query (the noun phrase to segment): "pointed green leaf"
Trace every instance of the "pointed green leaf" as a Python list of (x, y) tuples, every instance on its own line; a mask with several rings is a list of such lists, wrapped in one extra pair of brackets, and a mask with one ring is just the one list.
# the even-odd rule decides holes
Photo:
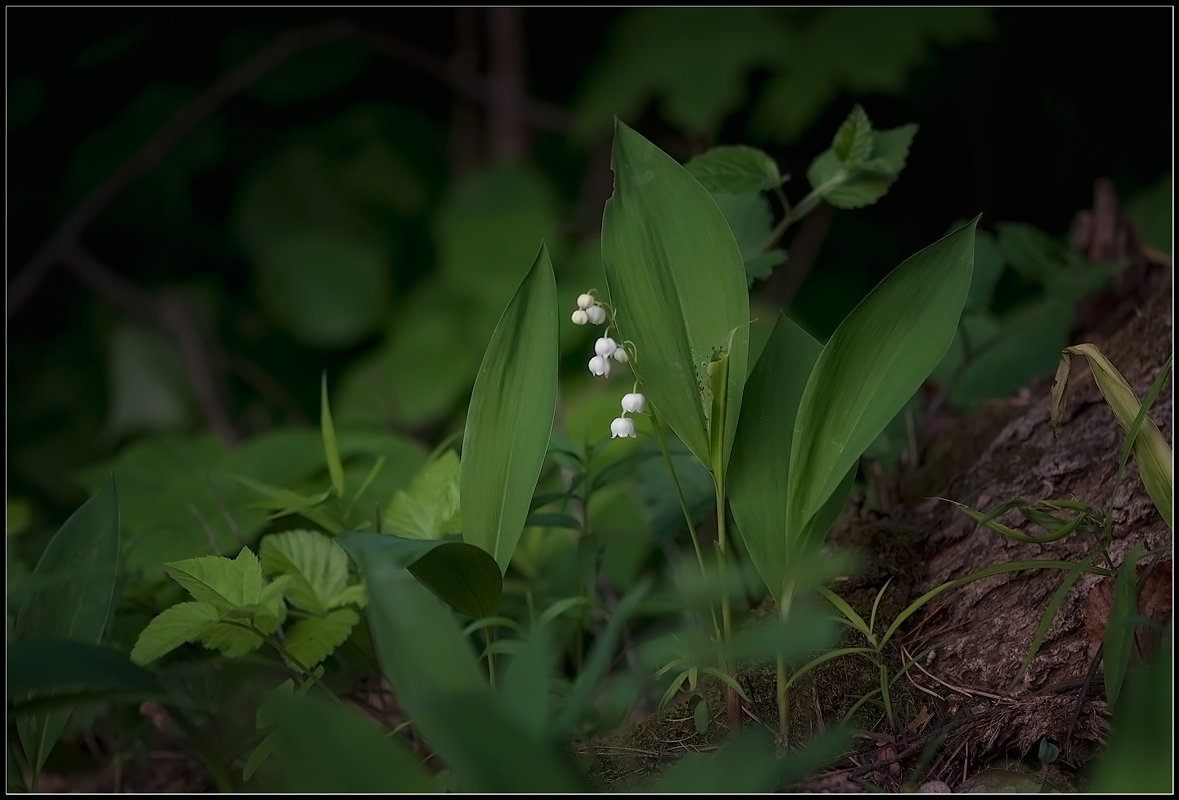
[(459, 532), (461, 528), (460, 504), (459, 500), (460, 462), (456, 452), (448, 449), (426, 464), (406, 489), (397, 491), (385, 512), (384, 523), (389, 532), (409, 538), (437, 539), (446, 534)]
[(222, 610), (249, 605), (258, 602), (262, 589), (262, 571), (256, 556), (247, 548), (243, 548), (235, 560), (219, 556), (206, 556), (164, 564), (167, 574), (188, 591), (195, 600), (210, 604)]
[(976, 220), (906, 260), (879, 284), (840, 325), (819, 356), (800, 401), (790, 459), (787, 500), (789, 528), (798, 530), (821, 508), (863, 453), (939, 362), (952, 341), (971, 281)]
[(503, 574), (506, 570), (521, 534), (546, 453), (554, 419), (557, 384), (558, 349), (557, 305), (555, 279), (547, 248), (542, 244), (537, 258), (497, 324), (475, 382), (464, 432), (460, 473), (460, 496), (464, 541), (484, 549), (493, 556)]
[(697, 156), (683, 166), (709, 192), (715, 194), (738, 195), (772, 189), (784, 182), (776, 163), (766, 152), (748, 146), (738, 145), (714, 147)]
[(337, 543), (323, 533), (310, 530), (291, 530), (264, 536), (260, 549), (262, 570), (267, 575), (287, 575), (291, 579), (285, 589), (285, 595), (295, 607), (316, 614), (324, 614), (331, 607), (331, 603), (346, 587), (348, 576), (348, 556)]
[(47, 695), (66, 689), (117, 689), (147, 697), (163, 697), (166, 693), (152, 674), (132, 664), (124, 654), (107, 647), (69, 640), (39, 640), (28, 642), (14, 642), (7, 648), (7, 691), (12, 703), (19, 709), (19, 700), (33, 693)]
[(184, 602), (166, 609), (151, 620), (147, 626), (139, 635), (131, 654), (132, 662), (139, 665), (150, 663), (186, 642), (193, 641), (219, 620), (221, 615), (217, 607), (201, 602)]
[(786, 502), (791, 449), (797, 412), (809, 376), (822, 350), (822, 346), (788, 317), (780, 314), (770, 336), (747, 382), (728, 475), (729, 501), (739, 534), (754, 565), (776, 602), (782, 599), (793, 549), (791, 538), (788, 534)]
[[(852, 209), (872, 204), (884, 195), (903, 169), (912, 140), (918, 128), (914, 123), (885, 131), (871, 131), (871, 149), (861, 158), (851, 157), (863, 153), (862, 138), (856, 139), (856, 126), (851, 118), (841, 128), (832, 147), (820, 154), (806, 171), (812, 189), (821, 193), (830, 204), (838, 208)], [(848, 153), (850, 161), (841, 157), (840, 152)]]
[(831, 149), (842, 164), (849, 166), (868, 159), (872, 150), (872, 138), (873, 130), (868, 117), (861, 105), (856, 104), (847, 118), (837, 131), (832, 143)]
[(394, 792), (423, 793), (435, 791), (434, 783), (422, 765), (400, 744), (363, 715), (340, 704), (333, 704), (317, 697), (273, 697), (273, 713), (276, 723), (273, 748), (293, 791), (318, 794), (337, 793), (387, 793)]
[(336, 609), (321, 617), (313, 617), (301, 620), (285, 631), (284, 648), (304, 667), (310, 668), (318, 664), (329, 656), (338, 647), (345, 642), (359, 620), (359, 615), (351, 609)]
[(1136, 566), (1140, 550), (1136, 547), (1129, 552), (1117, 572), (1111, 607), (1103, 635), (1103, 658), (1105, 694), (1110, 708), (1115, 709), (1129, 663), (1134, 641), (1135, 621), (1137, 610)]
[[(30, 594), (19, 609), (11, 637), (16, 643), (41, 639), (63, 639), (94, 644), (101, 640), (113, 596), (119, 550), (119, 508), (114, 480), (111, 476), (97, 492), (69, 517), (49, 542), (29, 580), (30, 585), (43, 587)], [(39, 772), (69, 718), (70, 708), (26, 714), (18, 718), (17, 727), (26, 758), (35, 773)], [(71, 574), (67, 582), (53, 581), (60, 574)]]
[(740, 251), (723, 215), (706, 191), (684, 168), (628, 126), (616, 121), (612, 161), (616, 191), (607, 202), (603, 219), (602, 248), (603, 265), (619, 327), (615, 339), (633, 341), (638, 352), (631, 363), (649, 400), (694, 455), (705, 465), (713, 464), (709, 448), (709, 418), (711, 403), (707, 370), (715, 349), (725, 346), (732, 334), (727, 397), (731, 411), (727, 414), (720, 463), (727, 463), (735, 432), (747, 368), (749, 315), (745, 271)]
[(343, 469), (328, 399), (325, 371), (322, 375), (321, 382), (321, 430), (325, 457), (332, 485), (337, 497), (343, 498), (345, 489)]

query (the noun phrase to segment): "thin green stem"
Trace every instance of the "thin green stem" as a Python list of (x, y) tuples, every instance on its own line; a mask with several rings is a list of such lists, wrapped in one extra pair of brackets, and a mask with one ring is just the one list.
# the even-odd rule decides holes
[(759, 248), (758, 253), (765, 253), (773, 247), (788, 228), (814, 210), (830, 190), (847, 178), (847, 173), (841, 169), (829, 180), (814, 189), (809, 193), (793, 208), (787, 207), (786, 213)]

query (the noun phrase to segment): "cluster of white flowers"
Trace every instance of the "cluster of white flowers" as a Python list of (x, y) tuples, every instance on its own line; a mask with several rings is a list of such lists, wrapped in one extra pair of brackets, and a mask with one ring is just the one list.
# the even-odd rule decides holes
[[(630, 359), (626, 348), (607, 335), (597, 339), (594, 346), (595, 356), (590, 359), (588, 366), (590, 372), (595, 376), (608, 377), (611, 371), (611, 358), (619, 363), (626, 364)], [(633, 392), (625, 395), (622, 400), (623, 413), (611, 423), (612, 438), (636, 438), (634, 421), (627, 418), (627, 414), (643, 413), (645, 406), (645, 398), (641, 393)], [(591, 293), (582, 293), (577, 300), (578, 309), (571, 314), (573, 323), (579, 325), (590, 323), (597, 325), (603, 323), (606, 318), (606, 311)]]
[(579, 296), (577, 300), (578, 309), (571, 314), (573, 323), (580, 326), (589, 323), (596, 325), (602, 324), (606, 318), (605, 309), (597, 303), (592, 294), (584, 293)]

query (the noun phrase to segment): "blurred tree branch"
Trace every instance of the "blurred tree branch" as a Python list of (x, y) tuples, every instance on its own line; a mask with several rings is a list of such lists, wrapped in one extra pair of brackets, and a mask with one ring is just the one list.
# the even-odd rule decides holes
[[(438, 58), (426, 51), (387, 35), (361, 31), (350, 21), (340, 20), (287, 33), (230, 72), (178, 113), (137, 152), (94, 189), (76, 206), (8, 286), (7, 315), (11, 318), (33, 294), (54, 265), (68, 258), (74, 260), (77, 239), (105, 208), (126, 189), (157, 166), (181, 140), (229, 99), (252, 85), (282, 63), (301, 52), (347, 37), (355, 37), (380, 54), (400, 60), (437, 78), (457, 93), (487, 106), (496, 101), (492, 83), (468, 68), (465, 62)], [(563, 131), (569, 128), (569, 115), (564, 109), (526, 99), (521, 112), (529, 123), (541, 129)]]

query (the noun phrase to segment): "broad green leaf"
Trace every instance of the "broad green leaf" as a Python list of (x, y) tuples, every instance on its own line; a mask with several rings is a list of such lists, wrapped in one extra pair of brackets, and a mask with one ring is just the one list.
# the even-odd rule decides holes
[(131, 663), (125, 655), (110, 648), (71, 640), (39, 640), (12, 643), (7, 650), (7, 692), (17, 711), (21, 700), (35, 694), (44, 696), (68, 689), (76, 690), (115, 689), (146, 699), (164, 697), (166, 693), (154, 676)]
[(437, 539), (446, 534), (461, 531), (459, 494), (460, 464), (457, 454), (449, 448), (427, 464), (405, 490), (399, 490), (394, 496), (385, 513), (384, 522), (390, 532), (409, 538)]
[(1159, 651), (1148, 661), (1131, 665), (1125, 679), (1125, 688), (1114, 714), (1107, 748), (1097, 761), (1093, 771), (1093, 782), (1086, 788), (1093, 792), (1132, 794), (1168, 794), (1174, 790), (1173, 769), (1173, 652), (1172, 635), (1168, 632)]
[[(423, 712), (413, 712), (414, 721), (421, 727), (430, 746), (453, 771), (463, 792), (482, 793), (580, 793), (586, 790), (585, 780), (564, 748), (528, 732), (496, 696), (486, 692), (438, 693), (425, 699)], [(429, 730), (422, 726), (423, 713), (435, 723)]]
[(714, 147), (697, 156), (684, 165), (686, 170), (712, 194), (737, 195), (760, 192), (778, 187), (784, 180), (775, 161), (767, 154), (759, 149), (743, 145)]
[(799, 530), (820, 509), (862, 454), (940, 361), (952, 341), (970, 285), (973, 261), (975, 221), (907, 259), (879, 284), (840, 325), (819, 356), (800, 401), (790, 457), (787, 500), (788, 529)]
[(387, 793), (392, 792), (423, 793), (435, 791), (434, 783), (422, 765), (397, 742), (366, 717), (340, 704), (330, 703), (318, 697), (275, 696), (273, 700), (274, 731), (273, 748), (293, 791), (311, 793)]
[(752, 562), (776, 602), (781, 602), (795, 545), (787, 529), (787, 510), (786, 503), (791, 450), (797, 413), (809, 375), (823, 348), (818, 342), (784, 314), (780, 314), (769, 339), (747, 382), (728, 475), (729, 502), (739, 533)]
[[(337, 539), (359, 568), (369, 592), (369, 601), (366, 612), (377, 655), (383, 670), (416, 723), (420, 721), (414, 706), (419, 699), (437, 693), (487, 690), (487, 686), (469, 645), (451, 613), (406, 571), (406, 547), (396, 545), (396, 537), (371, 533), (346, 532)], [(401, 540), (402, 544), (427, 549), (438, 546), (436, 542)]]
[(300, 620), (285, 631), (283, 646), (303, 667), (309, 668), (318, 664), (326, 658), (346, 640), (359, 620), (358, 614), (350, 609), (336, 609), (323, 615)]
[(166, 609), (151, 620), (147, 626), (139, 635), (131, 654), (131, 661), (138, 665), (148, 664), (187, 642), (194, 641), (221, 618), (221, 612), (215, 607), (205, 602), (184, 602)]
[(464, 433), (460, 474), (460, 505), (464, 523), (463, 540), (490, 553), (504, 573), (521, 533), (546, 453), (554, 419), (557, 383), (558, 335), (555, 280), (547, 249), (543, 244), (533, 265), (504, 312), (488, 346), (473, 389)]
[[(1051, 392), (1051, 421), (1054, 427), (1060, 423), (1064, 412), (1064, 397), (1071, 356), (1085, 356), (1095, 381), (1122, 429), (1129, 431), (1140, 411), (1142, 405), (1134, 391), (1120, 373), (1095, 345), (1087, 343), (1064, 349)], [(1133, 446), (1143, 485), (1169, 528), (1173, 526), (1173, 455), (1171, 446), (1148, 414), (1142, 420)]]
[(1134, 641), (1137, 607), (1136, 566), (1139, 556), (1139, 548), (1134, 548), (1127, 555), (1117, 572), (1111, 606), (1103, 635), (1103, 659), (1105, 695), (1111, 709), (1116, 709), (1117, 701), (1129, 663)]
[[(66, 583), (43, 588), (29, 595), (19, 609), (11, 636), (12, 642), (27, 642), (44, 639), (62, 639), (97, 645), (101, 639), (112, 601), (117, 570), (120, 535), (119, 509), (114, 479), (111, 475), (96, 493), (70, 516), (48, 543), (31, 576), (30, 583), (47, 582), (59, 573), (70, 573), (75, 576)], [(27, 760), (35, 773), (39, 773), (70, 715), (70, 708), (21, 715), (17, 720), (18, 733)]]
[(547, 735), (550, 712), (549, 681), (558, 656), (558, 650), (544, 627), (537, 627), (530, 632), (517, 654), (512, 658), (503, 674), (503, 678), (499, 693), (503, 707), (529, 735), (539, 740)]
[(187, 590), (195, 600), (209, 604), (221, 610), (245, 606), (258, 602), (262, 591), (262, 570), (257, 558), (249, 548), (242, 548), (236, 559), (230, 559), (218, 556), (207, 556), (168, 563), (164, 566), (169, 576)]
[(346, 588), (348, 576), (348, 557), (339, 544), (320, 532), (309, 530), (292, 530), (268, 535), (262, 539), (260, 554), (263, 573), (269, 576), (288, 575), (291, 579), (285, 590), (286, 598), (296, 607), (315, 614), (324, 614), (332, 607), (332, 603)]
[[(498, 566), (486, 551), (476, 546), (454, 541), (409, 539), (393, 535), (358, 532), (348, 532), (338, 541), (350, 553), (348, 540), (362, 540), (371, 557), (378, 557), (409, 571), (427, 587), (456, 610), (475, 619), (493, 616), (498, 610), (503, 582)], [(354, 601), (348, 599), (335, 603)]]
[(715, 351), (730, 342), (727, 398), (729, 405), (718, 463), (726, 464), (734, 437), (747, 368), (749, 316), (745, 272), (739, 248), (722, 214), (704, 188), (676, 162), (622, 122), (616, 123), (612, 160), (616, 192), (606, 203), (602, 237), (603, 265), (618, 326), (617, 339), (633, 341), (637, 352), (632, 364), (648, 399), (697, 459), (708, 466), (714, 463), (709, 447), (709, 415), (711, 407), (708, 367)]
[(321, 378), (321, 430), (323, 441), (324, 453), (332, 485), (337, 497), (343, 498), (345, 490), (342, 464), (337, 443), (335, 428), (332, 419), (328, 399), (325, 370)]

